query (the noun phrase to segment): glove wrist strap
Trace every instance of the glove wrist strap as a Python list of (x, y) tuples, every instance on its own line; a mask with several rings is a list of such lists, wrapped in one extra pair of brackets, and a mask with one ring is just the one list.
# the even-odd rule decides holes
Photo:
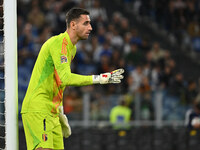
[(59, 106), (59, 112), (62, 114), (64, 114), (64, 111), (63, 106)]
[(98, 75), (92, 75), (93, 80), (93, 84), (99, 84), (100, 82), (100, 76)]

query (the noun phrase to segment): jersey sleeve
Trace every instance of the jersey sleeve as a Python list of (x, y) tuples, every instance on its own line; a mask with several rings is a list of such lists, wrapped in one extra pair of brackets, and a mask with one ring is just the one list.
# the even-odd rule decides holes
[(72, 56), (70, 52), (67, 54), (66, 55), (61, 53), (61, 50), (57, 50), (54, 46), (50, 46), (50, 53), (54, 64), (55, 70), (55, 75), (61, 86), (82, 86), (89, 85), (93, 84), (92, 77), (92, 75), (87, 75), (89, 76), (84, 75), (80, 75), (72, 73), (71, 74), (71, 69), (70, 67)]

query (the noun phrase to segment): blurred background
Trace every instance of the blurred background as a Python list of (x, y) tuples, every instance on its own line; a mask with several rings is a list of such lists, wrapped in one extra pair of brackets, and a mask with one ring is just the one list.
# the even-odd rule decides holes
[[(91, 22), (93, 30), (88, 40), (77, 43), (77, 54), (71, 65), (72, 72), (85, 75), (98, 74), (105, 72), (109, 72), (119, 68), (125, 68), (124, 78), (121, 84), (97, 85), (82, 87), (67, 87), (64, 92), (64, 110), (72, 127), (72, 136), (64, 141), (66, 149), (75, 150), (153, 150), (161, 149), (164, 150), (189, 150), (200, 149), (200, 138), (199, 129), (190, 128), (188, 124), (187, 112), (193, 109), (195, 103), (200, 97), (200, 58), (200, 0), (194, 0), (98, 0), (18, 0), (17, 6), (18, 46), (18, 80), (19, 112), (29, 81), (34, 64), (42, 44), (49, 38), (66, 30), (65, 19), (66, 12), (73, 7), (81, 7), (87, 9), (90, 13)], [(19, 113), (19, 134), (20, 150), (26, 149), (25, 140), (21, 120), (21, 116)], [(1, 93), (0, 101), (4, 101), (4, 93)], [(0, 73), (2, 77), (4, 73), (1, 68)], [(0, 59), (0, 63), (3, 63), (3, 59)]]

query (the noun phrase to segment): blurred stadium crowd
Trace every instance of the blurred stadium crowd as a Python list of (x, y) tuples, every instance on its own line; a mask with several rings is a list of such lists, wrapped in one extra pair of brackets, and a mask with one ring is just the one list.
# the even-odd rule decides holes
[(133, 5), (140, 8), (138, 12), (140, 14), (143, 16), (148, 16), (162, 26), (167, 30), (173, 33), (178, 39), (180, 43), (184, 43), (185, 47), (187, 45), (196, 51), (200, 51), (200, 29), (199, 25), (200, 19), (199, 13), (200, 15), (200, 1), (196, 0), (162, 0), (158, 1), (150, 0), (149, 1), (145, 0), (140, 0), (142, 1), (135, 1)]
[[(118, 85), (97, 85), (85, 87), (74, 87), (66, 88), (64, 95), (65, 113), (72, 119), (82, 119), (83, 93), (90, 93), (90, 116), (91, 120), (108, 120), (110, 109), (117, 104), (122, 94), (128, 106), (133, 110), (132, 119), (134, 119), (134, 101), (137, 94), (140, 94), (141, 110), (140, 119), (145, 120), (153, 120), (155, 107), (154, 102), (154, 95), (157, 91), (161, 91), (163, 95), (163, 119), (169, 120), (174, 119), (183, 120), (186, 110), (191, 107), (194, 99), (200, 95), (200, 83), (198, 79), (191, 78), (185, 78), (184, 74), (179, 70), (175, 59), (172, 58), (170, 50), (162, 46), (160, 42), (152, 39), (150, 35), (141, 36), (140, 32), (130, 20), (132, 19), (123, 14), (123, 11), (113, 11), (109, 10), (104, 7), (104, 1), (96, 0), (59, 0), (18, 0), (18, 16), (17, 20), (18, 30), (18, 71), (19, 93), (19, 110), (21, 105), (30, 77), (33, 66), (41, 46), (49, 38), (66, 30), (65, 21), (66, 11), (75, 6), (85, 8), (90, 11), (91, 22), (93, 29), (92, 34), (88, 40), (77, 43), (77, 53), (72, 65), (72, 72), (83, 74), (97, 74), (114, 70), (118, 68), (125, 68), (125, 77), (122, 83)], [(118, 3), (123, 4), (127, 10), (136, 12), (142, 16), (148, 16), (161, 25), (167, 30), (173, 31), (178, 39), (179, 32), (190, 35), (192, 40), (197, 42), (197, 50), (199, 50), (200, 30), (199, 22), (200, 16), (200, 2), (197, 0), (133, 0), (115, 0), (113, 4)]]

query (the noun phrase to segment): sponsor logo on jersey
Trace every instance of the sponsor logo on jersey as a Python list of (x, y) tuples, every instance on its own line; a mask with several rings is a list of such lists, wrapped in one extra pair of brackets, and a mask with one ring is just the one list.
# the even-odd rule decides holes
[(61, 57), (61, 63), (67, 63), (67, 57), (63, 55)]

